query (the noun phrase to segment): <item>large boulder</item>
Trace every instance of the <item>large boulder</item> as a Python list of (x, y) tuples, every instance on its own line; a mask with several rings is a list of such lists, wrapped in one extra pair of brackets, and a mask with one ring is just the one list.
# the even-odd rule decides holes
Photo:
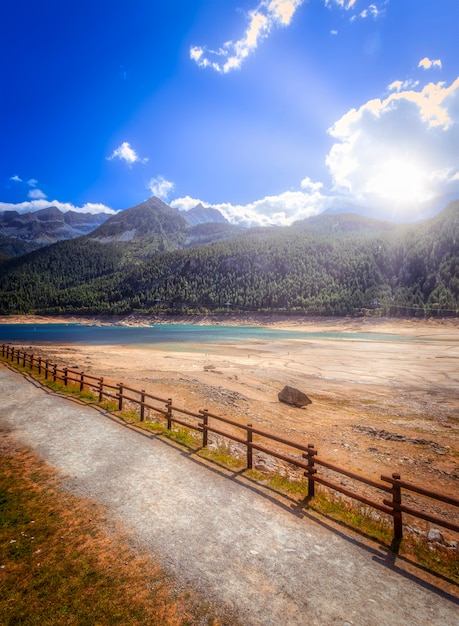
[(279, 401), (287, 404), (301, 408), (312, 403), (311, 399), (304, 393), (295, 388), (288, 386), (286, 386), (279, 392), (278, 397)]

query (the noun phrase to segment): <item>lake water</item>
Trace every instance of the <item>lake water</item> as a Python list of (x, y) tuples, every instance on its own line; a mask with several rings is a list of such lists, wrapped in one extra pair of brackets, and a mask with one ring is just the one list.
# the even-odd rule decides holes
[(76, 324), (58, 323), (60, 324), (0, 324), (0, 344), (11, 342), (57, 343), (69, 343), (89, 345), (111, 345), (115, 344), (152, 346), (160, 344), (168, 344), (170, 348), (187, 344), (219, 344), (261, 340), (268, 341), (295, 339), (302, 339), (384, 341), (408, 341), (412, 338), (393, 334), (372, 333), (291, 331), (245, 326), (226, 326), (179, 324), (162, 324), (145, 327), (105, 326), (91, 326)]

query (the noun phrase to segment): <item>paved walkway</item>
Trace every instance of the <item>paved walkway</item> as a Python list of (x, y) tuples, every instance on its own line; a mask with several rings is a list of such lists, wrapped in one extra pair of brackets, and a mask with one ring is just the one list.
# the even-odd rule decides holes
[(63, 475), (63, 485), (76, 494), (93, 498), (107, 507), (110, 515), (131, 530), (136, 544), (162, 555), (165, 565), (182, 581), (206, 592), (209, 597), (236, 611), (244, 625), (275, 626), (313, 625), (392, 626), (459, 626), (459, 609), (457, 599), (442, 593), (391, 563), (377, 547), (369, 548), (313, 519), (273, 500), (248, 482), (205, 467), (185, 453), (153, 436), (143, 436), (110, 419), (97, 410), (54, 395), (27, 378), (0, 364), (0, 420), (13, 430), (18, 441), (31, 447)]

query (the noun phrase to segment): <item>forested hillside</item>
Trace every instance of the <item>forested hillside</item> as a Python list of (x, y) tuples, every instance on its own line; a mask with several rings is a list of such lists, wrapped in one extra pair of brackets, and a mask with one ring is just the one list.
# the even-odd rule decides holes
[[(319, 216), (288, 227), (231, 232), (231, 238), (190, 249), (161, 250), (142, 258), (135, 254), (138, 244), (133, 246), (129, 255), (116, 239), (125, 227), (105, 233), (103, 237), (82, 238), (54, 245), (0, 265), (0, 313), (16, 312), (94, 314), (119, 314), (130, 313), (233, 311), (285, 311), (331, 315), (361, 314), (371, 312), (388, 315), (457, 315), (459, 311), (459, 201), (455, 201), (435, 218), (416, 224), (400, 226), (356, 216)], [(167, 241), (186, 243), (186, 230), (181, 223), (178, 234), (171, 228)], [(101, 229), (112, 228), (108, 222)]]

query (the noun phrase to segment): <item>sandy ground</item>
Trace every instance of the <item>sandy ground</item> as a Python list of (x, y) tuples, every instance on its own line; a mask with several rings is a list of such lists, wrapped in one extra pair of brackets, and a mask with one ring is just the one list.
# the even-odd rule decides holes
[[(459, 480), (459, 320), (320, 319), (298, 318), (249, 318), (245, 323), (294, 330), (347, 332), (347, 339), (292, 339), (272, 342), (260, 341), (220, 345), (187, 345), (186, 351), (125, 346), (35, 345), (34, 352), (58, 363), (172, 399), (175, 405), (194, 410), (206, 408), (215, 413), (233, 418), (305, 444), (314, 443), (321, 457), (344, 467), (378, 479), (381, 474), (401, 473), (402, 478), (457, 497)], [(284, 385), (294, 386), (308, 394), (313, 404), (301, 409), (280, 404), (277, 395)], [(10, 318), (0, 318), (0, 323), (18, 322), (63, 321), (37, 318)], [(381, 341), (378, 333), (396, 334), (410, 340)], [(359, 340), (354, 334), (360, 332), (375, 333), (375, 340)], [(136, 317), (118, 321), (125, 324), (138, 324)], [(195, 323), (216, 323), (211, 319), (193, 318)], [(240, 319), (223, 318), (225, 323), (241, 323)], [(88, 323), (105, 323), (100, 320), (88, 320)], [(153, 318), (140, 323), (158, 322)]]

